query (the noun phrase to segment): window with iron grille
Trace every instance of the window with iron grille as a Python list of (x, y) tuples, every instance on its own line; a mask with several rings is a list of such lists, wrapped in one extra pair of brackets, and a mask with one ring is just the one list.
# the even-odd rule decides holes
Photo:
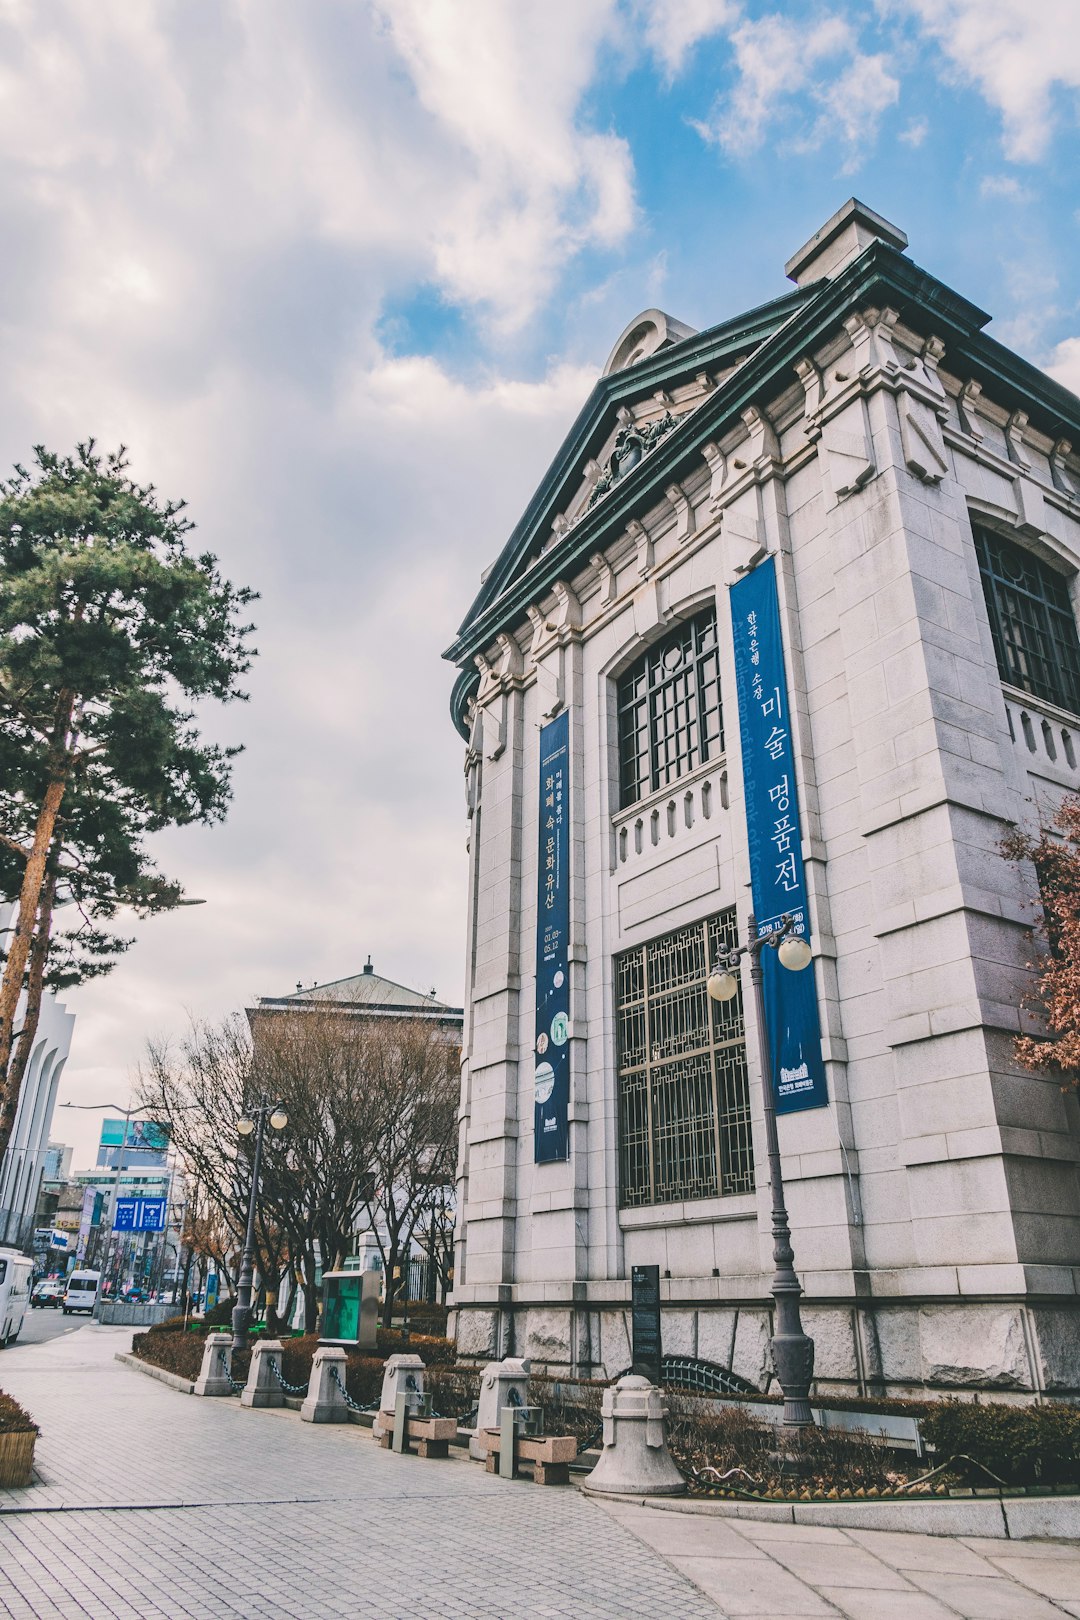
[(999, 673), (1003, 681), (1074, 713), (1080, 713), (1080, 643), (1066, 579), (1025, 548), (990, 531), (975, 528), (974, 538)]
[(647, 651), (617, 683), (620, 768), (620, 803), (623, 808), (677, 780), (680, 776), (724, 751), (718, 664), (716, 610), (712, 607), (688, 620)]
[(615, 983), (621, 1208), (753, 1191), (754, 1172), (741, 988), (733, 1000), (721, 1004), (707, 998), (706, 983), (710, 964), (737, 942), (736, 910), (732, 909), (639, 946), (614, 958)]

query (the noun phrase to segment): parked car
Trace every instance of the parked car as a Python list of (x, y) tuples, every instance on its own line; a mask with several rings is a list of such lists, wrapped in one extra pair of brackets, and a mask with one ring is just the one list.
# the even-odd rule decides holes
[(31, 1307), (36, 1308), (48, 1307), (57, 1308), (62, 1305), (66, 1286), (64, 1281), (56, 1279), (44, 1279), (35, 1284), (31, 1296)]

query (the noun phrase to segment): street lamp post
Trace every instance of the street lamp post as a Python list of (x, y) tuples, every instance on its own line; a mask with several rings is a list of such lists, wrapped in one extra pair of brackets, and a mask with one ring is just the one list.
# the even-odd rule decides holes
[(721, 956), (709, 976), (706, 989), (713, 1001), (730, 1001), (738, 991), (738, 969), (744, 956), (749, 957), (757, 1023), (762, 1091), (771, 1190), (774, 1275), (770, 1289), (775, 1303), (776, 1330), (770, 1344), (774, 1368), (784, 1396), (783, 1425), (803, 1428), (814, 1424), (808, 1396), (814, 1368), (814, 1342), (803, 1330), (799, 1302), (803, 1292), (795, 1270), (789, 1220), (785, 1204), (776, 1115), (772, 1049), (766, 1019), (763, 990), (762, 950), (775, 948), (781, 965), (792, 972), (806, 969), (812, 959), (808, 942), (797, 934), (794, 917), (786, 915), (777, 930), (759, 935), (754, 917), (749, 918), (750, 940)]
[(245, 1350), (248, 1344), (254, 1271), (254, 1231), (266, 1118), (274, 1130), (284, 1129), (288, 1122), (288, 1117), (279, 1104), (273, 1104), (264, 1096), (262, 1103), (253, 1111), (254, 1118), (247, 1114), (237, 1122), (237, 1132), (246, 1137), (255, 1131), (255, 1145), (252, 1168), (245, 1239), (237, 1288), (237, 1302), (232, 1314), (233, 1351)]

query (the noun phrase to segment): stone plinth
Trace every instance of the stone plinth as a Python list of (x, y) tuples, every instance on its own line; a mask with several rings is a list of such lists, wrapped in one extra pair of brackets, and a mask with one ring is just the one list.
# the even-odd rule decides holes
[(284, 1405), (284, 1392), (274, 1372), (274, 1366), (280, 1369), (283, 1346), (279, 1340), (260, 1340), (253, 1346), (246, 1385), (240, 1397), (242, 1407), (271, 1407)]
[(231, 1396), (234, 1392), (226, 1373), (227, 1358), (231, 1344), (231, 1335), (225, 1331), (208, 1333), (205, 1342), (200, 1372), (192, 1390), (193, 1395), (210, 1397)]
[(344, 1394), (347, 1366), (346, 1352), (338, 1346), (319, 1346), (313, 1358), (307, 1395), (299, 1413), (303, 1421), (318, 1423), (349, 1422), (349, 1411)]
[(380, 1440), (384, 1431), (393, 1433), (393, 1416), (399, 1394), (407, 1395), (410, 1409), (414, 1410), (419, 1407), (424, 1390), (424, 1365), (418, 1354), (400, 1353), (391, 1356), (386, 1362), (379, 1409), (376, 1414), (373, 1426), (373, 1437)]
[(528, 1360), (509, 1357), (497, 1362), (490, 1362), (483, 1369), (477, 1415), (477, 1429), (470, 1441), (469, 1452), (474, 1460), (483, 1461), (488, 1453), (481, 1437), (481, 1431), (500, 1428), (502, 1409), (507, 1405), (522, 1407), (527, 1404), (527, 1385), (530, 1365)]

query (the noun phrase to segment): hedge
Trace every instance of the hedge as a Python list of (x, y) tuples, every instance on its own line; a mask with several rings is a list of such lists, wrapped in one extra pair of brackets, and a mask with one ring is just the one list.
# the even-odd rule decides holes
[(39, 1433), (39, 1426), (16, 1400), (0, 1390), (0, 1433)]
[[(204, 1347), (204, 1336), (178, 1331), (162, 1332), (153, 1329), (133, 1335), (132, 1354), (143, 1361), (184, 1378), (195, 1380), (200, 1372)], [(250, 1352), (230, 1353), (229, 1365), (232, 1376), (239, 1381), (246, 1378)]]
[(996, 1402), (966, 1402), (948, 1399), (932, 1404), (921, 1422), (923, 1436), (935, 1449), (938, 1464), (958, 1456), (967, 1456), (1009, 1486), (1052, 1486), (1080, 1482), (1080, 1408), (1057, 1402), (1019, 1406)]

